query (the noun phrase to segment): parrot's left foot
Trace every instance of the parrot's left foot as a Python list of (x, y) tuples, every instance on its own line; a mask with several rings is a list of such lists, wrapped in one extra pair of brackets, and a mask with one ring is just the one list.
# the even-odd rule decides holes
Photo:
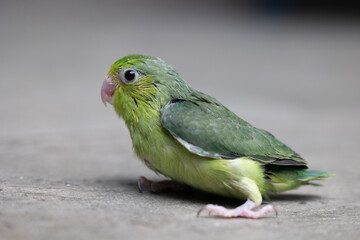
[(183, 190), (188, 188), (188, 186), (171, 180), (167, 180), (156, 182), (150, 180), (142, 176), (138, 179), (138, 188), (141, 193), (142, 191), (142, 190), (141, 186), (144, 184), (150, 187), (151, 191), (154, 192), (159, 192), (169, 190)]
[(271, 205), (267, 205), (257, 211), (252, 211), (253, 207), (254, 208), (258, 206), (253, 202), (249, 198), (244, 204), (234, 209), (228, 209), (224, 207), (216, 205), (210, 204), (208, 204), (204, 206), (198, 211), (197, 215), (198, 217), (201, 212), (205, 211), (209, 213), (214, 213), (221, 217), (228, 218), (232, 218), (239, 217), (256, 219), (262, 217), (268, 213), (274, 211), (277, 217), (277, 211), (275, 207)]

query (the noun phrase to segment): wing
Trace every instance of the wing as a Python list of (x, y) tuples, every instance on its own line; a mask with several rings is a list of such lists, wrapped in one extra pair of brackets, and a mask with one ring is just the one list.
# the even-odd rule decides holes
[(177, 140), (192, 153), (206, 157), (232, 159), (245, 156), (257, 161), (267, 164), (306, 166), (306, 161), (296, 153), (269, 133), (263, 130), (254, 127), (237, 116), (218, 102), (204, 101), (200, 100), (194, 101), (178, 100), (170, 103), (162, 110), (161, 120), (163, 127), (169, 131), (173, 136)]

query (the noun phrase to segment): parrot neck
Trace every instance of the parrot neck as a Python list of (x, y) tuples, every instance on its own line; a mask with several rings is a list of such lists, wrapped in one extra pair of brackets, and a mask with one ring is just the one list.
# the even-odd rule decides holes
[(116, 97), (114, 103), (114, 108), (117, 113), (119, 117), (123, 118), (130, 132), (133, 141), (136, 134), (140, 134), (144, 137), (150, 134), (157, 127), (161, 126), (160, 117), (160, 108), (156, 102), (152, 101), (137, 101), (131, 97), (127, 97), (126, 95), (121, 95), (123, 96)]

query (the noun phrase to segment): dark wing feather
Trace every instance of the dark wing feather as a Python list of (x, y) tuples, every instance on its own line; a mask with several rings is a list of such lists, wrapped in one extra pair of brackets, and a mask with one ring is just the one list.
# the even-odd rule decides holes
[(213, 158), (223, 158), (232, 159), (245, 156), (257, 161), (267, 164), (286, 165), (306, 166), (306, 161), (287, 146), (278, 140), (271, 134), (263, 130), (254, 127), (245, 121), (241, 119), (214, 99), (209, 98), (205, 101), (200, 98), (195, 98), (191, 101), (183, 100), (174, 101), (166, 106), (162, 111), (161, 120), (163, 127), (169, 131), (178, 141), (190, 151), (201, 156)]

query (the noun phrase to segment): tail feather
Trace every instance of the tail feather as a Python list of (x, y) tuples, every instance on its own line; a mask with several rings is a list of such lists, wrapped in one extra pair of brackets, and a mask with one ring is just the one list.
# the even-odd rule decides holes
[(309, 182), (315, 180), (322, 180), (334, 176), (334, 175), (325, 171), (314, 170), (302, 169), (287, 169), (287, 170), (271, 172), (269, 176), (269, 187), (268, 189), (272, 192), (281, 192), (300, 187), (302, 185), (306, 185), (321, 186), (320, 184)]
[(334, 175), (325, 171), (315, 170), (306, 170), (304, 175), (303, 175), (299, 177), (295, 178), (295, 180), (306, 182), (313, 180), (322, 180), (333, 176)]

